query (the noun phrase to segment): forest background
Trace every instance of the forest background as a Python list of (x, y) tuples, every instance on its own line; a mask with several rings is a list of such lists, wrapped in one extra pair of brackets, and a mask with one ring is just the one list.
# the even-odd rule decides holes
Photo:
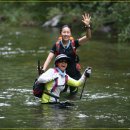
[(68, 24), (75, 28), (75, 27), (79, 27), (83, 26), (82, 22), (81, 21), (82, 17), (81, 15), (85, 12), (89, 13), (92, 16), (91, 23), (93, 33), (100, 32), (98, 31), (105, 33), (108, 39), (109, 38), (117, 41), (117, 43), (128, 43), (130, 39), (129, 37), (130, 35), (130, 9), (129, 7), (130, 3), (125, 1), (123, 2), (102, 1), (98, 2), (99, 1), (93, 1), (89, 2), (89, 1), (84, 2), (80, 1), (81, 2), (75, 1), (77, 2), (70, 1), (72, 2), (64, 1), (47, 1), (17, 1), (8, 1), (10, 2), (1, 1), (0, 4), (0, 24), (2, 27), (2, 24), (6, 24), (6, 26), (41, 26), (47, 21), (51, 19), (56, 16), (62, 15), (62, 17), (56, 26), (60, 26), (64, 24)]

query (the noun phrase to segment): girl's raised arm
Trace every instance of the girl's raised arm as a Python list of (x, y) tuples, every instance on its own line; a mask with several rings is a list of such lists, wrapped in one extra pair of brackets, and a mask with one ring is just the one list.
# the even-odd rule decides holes
[(86, 14), (82, 15), (82, 19), (83, 17), (82, 21), (85, 25), (86, 29), (86, 35), (78, 39), (79, 41), (80, 46), (82, 43), (83, 45), (83, 41), (84, 42), (91, 38), (91, 26), (90, 28), (91, 16), (89, 14), (85, 13)]

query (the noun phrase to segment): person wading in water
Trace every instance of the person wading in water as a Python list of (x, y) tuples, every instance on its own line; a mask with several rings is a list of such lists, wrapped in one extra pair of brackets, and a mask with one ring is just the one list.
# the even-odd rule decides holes
[(41, 98), (41, 103), (51, 103), (49, 104), (54, 103), (52, 104), (57, 103), (59, 103), (60, 94), (64, 89), (66, 84), (71, 86), (76, 87), (81, 86), (85, 81), (85, 79), (89, 77), (91, 73), (91, 68), (87, 68), (84, 72), (79, 80), (76, 80), (72, 78), (67, 74), (66, 75), (66, 70), (68, 63), (69, 65), (70, 59), (70, 58), (64, 54), (62, 54), (58, 55), (55, 59), (55, 67), (53, 68), (48, 69), (47, 71), (41, 74), (35, 82), (35, 86), (42, 84), (44, 84), (44, 88)]
[[(71, 31), (70, 27), (68, 25), (64, 25), (61, 29), (60, 33), (60, 37), (56, 43), (53, 46), (45, 62), (42, 67), (42, 72), (45, 72), (48, 66), (52, 60), (54, 56), (56, 56), (60, 54), (66, 54), (69, 58), (70, 56), (70, 62), (69, 62), (67, 67), (66, 72), (69, 76), (77, 80), (80, 79), (81, 75), (80, 70), (80, 65), (78, 64), (79, 60), (78, 56), (76, 54), (76, 49), (81, 45), (88, 41), (91, 37), (91, 28), (90, 23), (91, 18), (89, 14), (85, 13), (85, 14), (81, 16), (83, 17), (82, 21), (85, 25), (86, 31), (86, 35), (76, 40), (72, 38)], [(78, 87), (74, 87), (70, 85), (69, 86), (71, 95), (75, 95), (78, 91)], [(66, 85), (65, 90), (64, 88), (63, 92), (67, 91), (68, 85)]]

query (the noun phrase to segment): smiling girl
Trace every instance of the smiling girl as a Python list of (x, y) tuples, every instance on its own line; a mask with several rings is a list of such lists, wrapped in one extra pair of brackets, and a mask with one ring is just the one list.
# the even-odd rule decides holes
[(66, 70), (67, 66), (70, 61), (70, 58), (64, 54), (62, 54), (58, 55), (55, 59), (55, 68), (51, 68), (49, 69), (44, 73), (40, 75), (35, 84), (40, 84), (44, 83), (45, 85), (45, 89), (42, 95), (41, 99), (41, 103), (58, 103), (59, 101), (60, 94), (64, 89), (66, 84), (75, 87), (81, 86), (85, 81), (86, 77), (90, 77), (89, 76), (91, 73), (91, 69), (86, 69), (85, 71), (79, 80), (76, 80), (70, 77), (70, 76), (66, 74)]

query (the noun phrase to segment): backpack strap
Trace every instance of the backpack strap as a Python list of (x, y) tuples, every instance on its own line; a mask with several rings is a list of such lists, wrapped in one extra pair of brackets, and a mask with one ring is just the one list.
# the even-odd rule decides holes
[[(60, 42), (62, 39), (61, 38), (59, 39), (58, 40), (55, 44), (56, 44), (56, 56), (59, 55), (60, 43)], [(72, 37), (70, 40), (73, 51), (73, 52), (76, 56), (76, 52), (75, 41)]]
[[(58, 85), (58, 78), (54, 79), (55, 83), (53, 87), (52, 88), (51, 92), (54, 92), (56, 88)], [(58, 71), (55, 67), (54, 69), (54, 73), (57, 73)]]
[(52, 94), (45, 91), (44, 90), (45, 95), (46, 93), (47, 95), (52, 97), (56, 99), (58, 99), (60, 98)]
[(74, 39), (71, 40), (71, 45), (74, 53), (76, 56), (76, 50), (75, 43)]
[(68, 75), (65, 75), (65, 84), (67, 84), (68, 79)]
[(56, 45), (56, 56), (59, 55), (60, 44), (60, 40), (59, 40), (55, 43)]
[[(58, 78), (56, 78), (55, 81), (55, 83), (51, 91), (52, 92), (54, 92), (56, 88), (58, 85)], [(67, 84), (68, 79), (68, 75), (65, 75), (65, 84)], [(55, 67), (55, 72), (59, 72), (58, 71)]]
[(55, 81), (55, 83), (53, 87), (52, 88), (51, 92), (54, 92), (58, 84), (58, 78), (57, 78), (53, 81)]

